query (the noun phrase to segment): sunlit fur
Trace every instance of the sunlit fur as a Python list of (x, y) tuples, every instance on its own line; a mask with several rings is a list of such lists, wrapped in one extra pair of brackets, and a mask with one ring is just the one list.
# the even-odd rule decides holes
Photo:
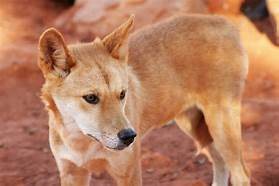
[[(214, 176), (212, 185), (217, 186), (227, 185), (230, 171), (232, 184), (236, 186), (246, 186), (250, 185), (249, 177), (243, 161), (241, 149), (241, 134), (240, 119), (241, 95), (248, 69), (248, 60), (240, 42), (237, 30), (223, 18), (215, 16), (206, 16), (191, 15), (176, 17), (143, 29), (132, 34), (127, 42), (128, 35), (133, 25), (133, 16), (127, 21), (102, 40), (97, 38), (91, 43), (86, 43), (67, 46), (61, 34), (56, 29), (49, 29), (42, 34), (39, 45), (39, 65), (46, 80), (42, 90), (42, 97), (49, 114), (49, 127), (50, 145), (59, 169), (62, 185), (88, 185), (91, 171), (98, 172), (106, 170), (114, 177), (118, 185), (127, 186), (141, 185), (140, 148), (140, 139), (146, 132), (155, 127), (159, 127), (172, 120), (176, 120), (178, 126), (194, 140), (199, 150), (206, 152), (213, 164), (213, 170)], [(117, 133), (124, 128), (133, 128), (137, 133), (136, 141), (122, 151), (116, 150), (119, 144)], [(95, 105), (89, 104), (82, 97), (92, 93), (99, 96), (100, 102)], [(122, 90), (126, 90), (127, 94), (124, 100), (119, 100), (119, 95)]]

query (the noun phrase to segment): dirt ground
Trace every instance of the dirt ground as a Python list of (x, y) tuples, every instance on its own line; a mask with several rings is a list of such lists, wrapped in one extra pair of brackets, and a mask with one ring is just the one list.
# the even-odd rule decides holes
[[(23, 0), (0, 0), (0, 128), (0, 186), (42, 186), (59, 185), (58, 172), (48, 145), (48, 135), (47, 116), (39, 97), (40, 88), (43, 82), (42, 76), (36, 65), (36, 43), (39, 35), (43, 29), (49, 26), (54, 18), (68, 7), (62, 5), (58, 5), (51, 1)], [(142, 157), (143, 175), (143, 184), (147, 186), (199, 186), (210, 185), (212, 176), (211, 165), (204, 156), (195, 156), (196, 151), (191, 139), (182, 133), (174, 124), (173, 125), (154, 130), (143, 139)], [(253, 186), (279, 186), (279, 139), (278, 135), (279, 129), (279, 99), (273, 95), (268, 95), (268, 91), (260, 99), (256, 97), (245, 97), (243, 103), (245, 110), (243, 114), (247, 118), (243, 122), (243, 146), (245, 159), (251, 172)], [(91, 185), (98, 186), (113, 185), (113, 180), (105, 173), (98, 176), (92, 176)], [(273, 81), (272, 78), (268, 78), (267, 84)], [(248, 113), (252, 108), (256, 113)], [(269, 85), (269, 89), (274, 88)]]

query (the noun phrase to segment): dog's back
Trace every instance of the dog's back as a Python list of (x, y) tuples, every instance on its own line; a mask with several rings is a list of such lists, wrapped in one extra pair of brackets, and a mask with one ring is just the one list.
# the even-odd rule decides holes
[[(168, 111), (176, 111), (184, 109), (185, 104), (193, 101), (222, 100), (221, 96), (240, 97), (244, 83), (248, 68), (248, 61), (241, 45), (238, 33), (235, 27), (223, 18), (218, 16), (207, 16), (192, 15), (175, 17), (138, 31), (131, 36), (129, 42), (129, 63), (133, 68), (144, 88), (145, 95), (144, 99), (153, 100), (153, 103), (148, 103), (152, 110), (157, 110), (157, 117), (148, 108), (144, 114), (148, 118), (150, 112), (153, 115), (149, 118), (158, 118), (151, 121), (157, 123), (165, 122), (171, 118)], [(151, 108), (156, 104), (156, 109)], [(184, 99), (174, 99), (180, 97)]]

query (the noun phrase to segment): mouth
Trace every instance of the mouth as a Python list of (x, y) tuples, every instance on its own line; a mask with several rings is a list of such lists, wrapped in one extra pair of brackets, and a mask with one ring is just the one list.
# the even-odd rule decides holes
[(97, 138), (90, 134), (87, 134), (87, 136), (88, 136), (99, 142), (100, 142)]
[(120, 142), (116, 147), (112, 147), (105, 145), (102, 143), (101, 142), (101, 141), (92, 135), (90, 134), (88, 134), (86, 135), (93, 139), (102, 144), (102, 145), (108, 149), (118, 151), (125, 149), (127, 146), (128, 148), (128, 146)]

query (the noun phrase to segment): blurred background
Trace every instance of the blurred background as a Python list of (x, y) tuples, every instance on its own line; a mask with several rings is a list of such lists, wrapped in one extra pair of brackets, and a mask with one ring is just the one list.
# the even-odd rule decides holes
[[(51, 186), (59, 185), (58, 172), (48, 145), (48, 134), (47, 115), (39, 98), (43, 78), (37, 66), (37, 46), (38, 38), (45, 29), (51, 26), (58, 28), (64, 35), (68, 43), (91, 41), (97, 36), (103, 37), (128, 18), (130, 14), (135, 14), (135, 29), (154, 23), (176, 14), (188, 14), (192, 13), (207, 14), (218, 14), (223, 15), (232, 21), (239, 29), (243, 43), (248, 53), (250, 61), (250, 68), (243, 100), (242, 118), (244, 155), (252, 175), (252, 186), (279, 186), (279, 47), (279, 0), (119, 0), (0, 0), (0, 186)], [(186, 136), (173, 124), (153, 131), (143, 140), (142, 156), (143, 178), (143, 184), (147, 186), (205, 186), (210, 185), (212, 176), (211, 165), (203, 155), (195, 156), (196, 150), (190, 138)], [(99, 175), (93, 175), (91, 184), (95, 186), (114, 185), (114, 182), (106, 172)]]

